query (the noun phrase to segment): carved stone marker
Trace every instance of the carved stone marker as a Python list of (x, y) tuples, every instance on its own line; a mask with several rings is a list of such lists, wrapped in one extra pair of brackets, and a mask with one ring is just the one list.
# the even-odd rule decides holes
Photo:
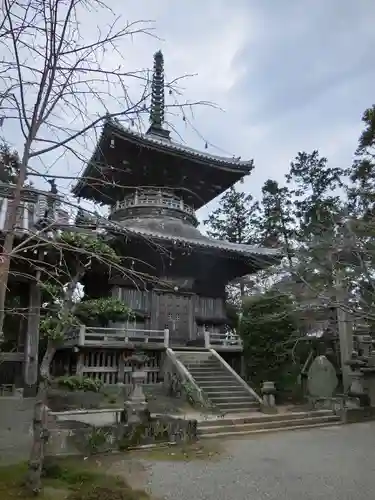
[(338, 384), (338, 380), (336, 374), (336, 370), (330, 361), (323, 355), (316, 357), (312, 363), (308, 371), (308, 377), (307, 386), (309, 395), (313, 398), (331, 398)]

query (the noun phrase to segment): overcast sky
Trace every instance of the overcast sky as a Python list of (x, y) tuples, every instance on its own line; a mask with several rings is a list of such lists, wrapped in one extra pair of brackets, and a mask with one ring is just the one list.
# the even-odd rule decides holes
[[(124, 48), (129, 68), (134, 69), (152, 65), (152, 54), (161, 47), (164, 54), (167, 79), (196, 72), (196, 77), (184, 81), (185, 98), (193, 100), (211, 100), (225, 111), (203, 107), (196, 110), (193, 124), (198, 133), (186, 127), (180, 119), (174, 122), (183, 137), (193, 147), (204, 149), (205, 139), (210, 143), (208, 152), (240, 156), (244, 159), (254, 159), (256, 169), (240, 188), (257, 196), (264, 181), (270, 177), (281, 181), (297, 151), (318, 149), (333, 165), (346, 166), (350, 163), (361, 129), (361, 116), (364, 109), (375, 103), (375, 0), (369, 0), (147, 0), (111, 0), (111, 6), (116, 13), (129, 20), (148, 19), (155, 21), (155, 32), (160, 39), (140, 35)], [(202, 218), (212, 204), (199, 213)], [(78, 172), (82, 166), (74, 165), (73, 169)], [(89, 18), (93, 22), (95, 14)]]

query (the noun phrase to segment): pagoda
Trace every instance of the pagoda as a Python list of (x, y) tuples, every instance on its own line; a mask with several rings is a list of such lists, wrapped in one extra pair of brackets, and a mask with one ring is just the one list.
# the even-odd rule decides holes
[[(225, 287), (227, 283), (244, 275), (254, 273), (278, 261), (280, 256), (277, 250), (230, 243), (209, 238), (199, 231), (196, 211), (204, 206), (252, 171), (253, 161), (242, 161), (238, 158), (226, 158), (205, 153), (183, 145), (174, 140), (165, 126), (164, 66), (163, 55), (159, 50), (154, 56), (150, 120), (150, 125), (146, 133), (139, 133), (110, 118), (105, 121), (101, 135), (91, 158), (73, 190), (77, 197), (109, 206), (109, 220), (123, 228), (123, 234), (118, 238), (122, 253), (129, 263), (129, 267), (143, 278), (112, 276), (106, 292), (122, 299), (131, 307), (144, 315), (144, 323), (136, 326), (141, 329), (159, 330), (168, 329), (170, 346), (201, 345), (204, 333), (223, 334), (227, 320), (225, 310)], [(97, 278), (85, 282), (86, 292), (92, 296), (98, 293)]]

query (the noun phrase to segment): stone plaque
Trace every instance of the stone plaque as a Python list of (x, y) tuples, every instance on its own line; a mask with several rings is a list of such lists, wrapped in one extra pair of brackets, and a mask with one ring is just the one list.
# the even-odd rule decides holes
[(316, 398), (327, 398), (332, 397), (337, 386), (338, 382), (335, 369), (331, 362), (323, 355), (316, 357), (312, 363), (308, 372), (308, 384), (307, 384), (309, 395)]

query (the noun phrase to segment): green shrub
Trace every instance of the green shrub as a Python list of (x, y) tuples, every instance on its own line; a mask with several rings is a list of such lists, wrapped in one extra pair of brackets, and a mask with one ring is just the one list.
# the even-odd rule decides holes
[(99, 380), (88, 377), (76, 376), (67, 376), (56, 379), (58, 386), (67, 389), (71, 391), (85, 391), (98, 392), (102, 389), (103, 383)]

